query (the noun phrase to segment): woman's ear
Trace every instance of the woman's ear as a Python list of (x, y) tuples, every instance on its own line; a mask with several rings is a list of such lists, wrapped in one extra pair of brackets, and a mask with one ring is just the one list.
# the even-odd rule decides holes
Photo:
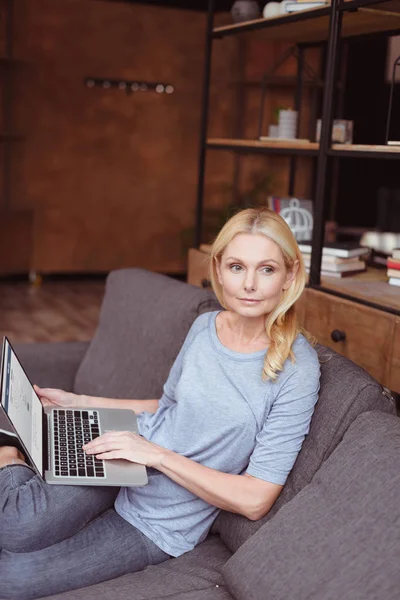
[(292, 284), (296, 277), (299, 267), (299, 260), (295, 260), (291, 269), (287, 272), (287, 276), (283, 287), (283, 291), (286, 291)]
[(221, 286), (223, 284), (222, 279), (220, 263), (220, 259), (219, 261), (216, 257), (214, 258), (216, 270), (218, 280)]

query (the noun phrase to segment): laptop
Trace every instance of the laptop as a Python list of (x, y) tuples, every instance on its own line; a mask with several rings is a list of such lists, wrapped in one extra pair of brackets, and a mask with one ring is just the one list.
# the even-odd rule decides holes
[(86, 455), (82, 449), (82, 445), (110, 430), (116, 430), (138, 432), (136, 416), (133, 410), (97, 408), (79, 408), (67, 409), (54, 406), (44, 408), (8, 339), (4, 336), (3, 341), (1, 368), (1, 411), (7, 422), (11, 427), (10, 440), (16, 435), (31, 466), (48, 484), (104, 486), (142, 486), (148, 483), (146, 467), (129, 461), (120, 459), (98, 460), (92, 455)]

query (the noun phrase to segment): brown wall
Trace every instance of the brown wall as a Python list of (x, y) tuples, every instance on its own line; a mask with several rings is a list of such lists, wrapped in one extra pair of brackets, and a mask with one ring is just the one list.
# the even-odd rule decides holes
[[(204, 14), (157, 7), (77, 0), (15, 0), (15, 24), (14, 39), (15, 57), (27, 62), (15, 87), (15, 128), (26, 135), (26, 141), (15, 145), (13, 180), (12, 212), (15, 220), (19, 211), (30, 211), (33, 219), (33, 238), (29, 268), (42, 272), (85, 271), (106, 271), (112, 268), (138, 265), (146, 268), (170, 272), (183, 271), (185, 267), (181, 230), (193, 226), (195, 203), (205, 18)], [(85, 76), (114, 77), (172, 82), (176, 89), (175, 94), (137, 93), (130, 96), (116, 90), (88, 89), (83, 82)], [(218, 97), (218, 88), (226, 87), (232, 53), (228, 49), (224, 56), (220, 55), (214, 63), (217, 85), (213, 87), (212, 97)], [(222, 125), (229, 119), (230, 103), (221, 104), (214, 118)], [(221, 171), (229, 167), (229, 156), (216, 162), (211, 178), (221, 176)]]
[[(206, 16), (200, 13), (143, 5), (81, 0), (15, 0), (14, 55), (24, 63), (14, 69), (14, 130), (25, 135), (25, 141), (13, 144), (12, 201), (6, 213), (3, 207), (0, 225), (0, 273), (33, 270), (44, 273), (107, 271), (113, 268), (135, 266), (172, 273), (186, 271), (186, 259), (183, 244), (193, 232), (196, 196), (204, 39)], [(209, 135), (213, 137), (230, 137), (234, 135), (235, 111), (235, 87), (231, 83), (240, 77), (237, 36), (214, 42), (210, 104)], [(235, 165), (233, 153), (211, 151), (207, 153), (206, 206), (218, 206), (230, 200), (220, 187), (231, 183)], [(149, 92), (127, 95), (120, 91), (85, 87), (83, 80), (89, 76), (172, 82), (176, 90), (172, 95)], [(240, 160), (241, 183), (244, 187), (249, 174), (265, 169), (274, 174), (274, 194), (287, 194), (288, 159), (283, 157), (251, 157)], [(254, 42), (251, 38), (246, 50), (245, 78), (256, 79), (271, 66), (286, 46), (279, 43)], [(259, 89), (246, 91), (245, 114), (245, 137), (255, 138), (259, 106)], [(266, 127), (275, 106), (290, 102), (292, 90), (276, 90), (267, 100)], [(302, 159), (296, 184), (296, 194), (309, 196), (309, 161)], [(293, 61), (283, 68), (292, 73), (296, 66)], [(218, 20), (229, 22), (229, 15), (219, 15)]]

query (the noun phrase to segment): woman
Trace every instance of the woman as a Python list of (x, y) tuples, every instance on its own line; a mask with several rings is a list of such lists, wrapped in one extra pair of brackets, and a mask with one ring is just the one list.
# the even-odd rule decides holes
[(216, 294), (225, 310), (203, 314), (194, 322), (170, 373), (160, 400), (115, 400), (79, 396), (59, 390), (35, 388), (43, 403), (71, 407), (80, 406), (129, 407), (138, 414), (139, 435), (128, 432), (108, 432), (83, 447), (85, 451), (102, 459), (122, 458), (147, 465), (150, 481), (146, 487), (120, 489), (112, 509), (113, 490), (46, 485), (26, 466), (15, 448), (0, 448), (0, 505), (4, 506), (0, 524), (0, 577), (2, 598), (29, 599), (85, 586), (131, 572), (187, 552), (204, 539), (220, 508), (241, 514), (252, 520), (261, 518), (270, 510), (280, 493), (307, 433), (319, 390), (319, 365), (316, 353), (301, 331), (296, 319), (294, 304), (304, 290), (305, 274), (301, 254), (288, 225), (276, 213), (263, 209), (247, 209), (232, 217), (223, 228), (213, 244), (211, 260), (211, 281)]

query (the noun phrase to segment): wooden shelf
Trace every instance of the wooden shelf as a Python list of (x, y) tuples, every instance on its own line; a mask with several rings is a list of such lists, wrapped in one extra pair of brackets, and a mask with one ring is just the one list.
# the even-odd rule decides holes
[(341, 3), (339, 3), (339, 9), (342, 11), (352, 11), (359, 8), (364, 8), (368, 7), (383, 11), (394, 12), (400, 12), (400, 0), (345, 0)]
[[(296, 76), (287, 76), (271, 75), (266, 78), (266, 86), (267, 88), (272, 86), (277, 87), (294, 87), (298, 84), (298, 80)], [(261, 79), (257, 80), (249, 80), (233, 81), (230, 85), (234, 86), (253, 87), (261, 89), (262, 85)], [(301, 83), (307, 87), (324, 87), (324, 81), (320, 79), (306, 79)]]
[[(311, 9), (292, 14), (264, 19), (260, 19), (214, 28), (213, 33), (214, 37), (218, 37), (258, 30), (262, 30), (262, 37), (269, 40), (288, 40), (292, 42), (316, 42), (328, 40), (330, 7), (323, 7), (316, 9)], [(378, 3), (378, 8), (360, 8), (353, 12), (344, 12), (343, 16), (342, 37), (345, 38), (381, 32), (390, 32), (394, 35), (398, 30), (400, 33), (400, 13), (395, 10), (383, 10)]]
[(261, 140), (243, 139), (219, 138), (209, 138), (206, 145), (210, 148), (252, 152), (271, 153), (287, 155), (298, 154), (302, 154), (316, 156), (318, 152), (319, 144), (314, 142), (304, 142), (300, 140), (259, 141)]
[(400, 288), (389, 284), (385, 269), (377, 269), (370, 266), (366, 271), (352, 277), (337, 278), (321, 277), (321, 287), (330, 290), (344, 294), (353, 298), (372, 303), (400, 314)]
[(400, 159), (400, 146), (376, 145), (345, 144), (333, 144), (328, 153), (333, 156), (340, 156), (372, 158), (389, 158)]

